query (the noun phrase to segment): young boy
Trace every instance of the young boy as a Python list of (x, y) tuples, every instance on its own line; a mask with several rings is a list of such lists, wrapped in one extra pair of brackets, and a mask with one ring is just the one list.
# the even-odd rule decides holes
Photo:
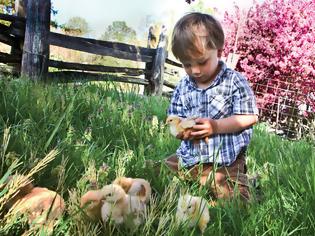
[[(201, 186), (207, 184), (211, 172), (215, 170), (214, 180), (210, 187), (216, 198), (232, 198), (235, 194), (233, 189), (238, 189), (243, 200), (249, 200), (249, 194), (246, 173), (245, 156), (246, 148), (249, 144), (252, 134), (252, 127), (258, 120), (256, 104), (254, 95), (247, 81), (240, 73), (228, 68), (224, 62), (219, 60), (222, 54), (224, 43), (224, 32), (219, 22), (210, 15), (199, 13), (190, 13), (181, 18), (175, 26), (172, 37), (172, 52), (181, 62), (187, 74), (179, 83), (173, 94), (167, 115), (176, 115), (182, 118), (195, 117), (196, 125), (194, 125), (192, 134), (176, 136), (183, 141), (175, 154), (171, 156), (164, 161), (172, 170), (179, 171), (178, 165), (189, 170), (190, 175), (195, 179), (199, 178)], [(204, 141), (207, 136), (209, 141)]]

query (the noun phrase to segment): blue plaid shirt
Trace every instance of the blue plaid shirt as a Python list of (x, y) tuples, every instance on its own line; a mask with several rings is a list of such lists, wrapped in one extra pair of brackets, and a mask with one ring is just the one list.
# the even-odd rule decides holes
[[(168, 115), (177, 115), (184, 118), (191, 117), (198, 117), (216, 119), (225, 118), (237, 114), (258, 114), (255, 97), (253, 92), (244, 76), (234, 70), (227, 68), (225, 63), (221, 61), (219, 63), (221, 69), (215, 79), (208, 88), (204, 89), (198, 88), (195, 82), (187, 75), (181, 80), (174, 91), (168, 111)], [(248, 146), (252, 135), (252, 127), (239, 132), (227, 134), (218, 134), (210, 136), (208, 144), (203, 140), (195, 144), (191, 141), (186, 140), (182, 142), (176, 153), (180, 160), (181, 166), (188, 167), (194, 165), (200, 162), (205, 163), (216, 163), (220, 165), (229, 165), (233, 163), (242, 149)]]

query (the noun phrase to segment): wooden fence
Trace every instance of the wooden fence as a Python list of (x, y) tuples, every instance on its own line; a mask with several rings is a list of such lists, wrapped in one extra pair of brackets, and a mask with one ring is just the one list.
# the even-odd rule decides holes
[[(155, 95), (161, 95), (162, 91), (163, 85), (173, 89), (175, 85), (164, 80), (165, 68), (166, 64), (181, 67), (181, 64), (175, 62), (167, 58), (167, 38), (166, 31), (164, 28), (159, 37), (157, 48), (148, 48), (122, 43), (104, 41), (55, 33), (50, 31), (50, 14), (51, 4), (50, 0), (43, 1), (39, 0), (28, 1), (24, 0), (24, 5), (19, 7), (19, 11), (16, 16), (4, 14), (0, 14), (0, 19), (10, 22), (9, 26), (0, 23), (0, 42), (11, 46), (11, 54), (0, 52), (0, 63), (13, 64), (18, 72), (34, 80), (71, 82), (78, 78), (83, 79), (97, 81), (107, 81), (111, 80), (119, 82), (124, 82), (145, 85), (145, 90), (146, 94)], [(141, 62), (145, 62), (145, 68), (135, 68), (117, 67), (97, 65), (76, 63), (52, 60), (49, 59), (49, 46), (52, 45), (94, 54)], [(48, 67), (52, 67), (60, 69), (67, 69), (67, 71), (48, 72)], [(103, 73), (117, 73), (117, 76), (107, 75)], [(144, 75), (144, 78), (139, 78), (140, 75)]]

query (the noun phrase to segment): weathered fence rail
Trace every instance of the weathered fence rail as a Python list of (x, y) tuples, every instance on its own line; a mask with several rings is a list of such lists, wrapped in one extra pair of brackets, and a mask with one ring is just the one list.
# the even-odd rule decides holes
[[(176, 85), (164, 80), (164, 74), (173, 74), (173, 70), (165, 68), (167, 64), (181, 67), (181, 65), (167, 58), (167, 38), (165, 30), (160, 35), (157, 48), (147, 48), (124, 43), (112, 42), (80, 37), (66, 35), (54, 32), (50, 32), (50, 1), (46, 1), (34, 0), (26, 3), (24, 9), (26, 17), (16, 16), (4, 14), (0, 14), (0, 19), (7, 21), (11, 24), (7, 25), (0, 23), (0, 42), (8, 45), (12, 47), (11, 54), (0, 52), (0, 63), (15, 64), (18, 72), (35, 80), (57, 80), (62, 77), (62, 82), (72, 82), (76, 79), (86, 80), (105, 81), (114, 80), (112, 81), (131, 83), (145, 85), (145, 90), (147, 94), (158, 95), (162, 94), (163, 85), (172, 88)], [(49, 59), (49, 45), (105, 56), (110, 56), (120, 59), (136, 61), (145, 63), (145, 68), (133, 68), (106, 66), (53, 60)], [(48, 72), (48, 67), (52, 67), (67, 71)], [(118, 75), (108, 75), (103, 73), (115, 73)], [(139, 78), (142, 74), (144, 78)]]

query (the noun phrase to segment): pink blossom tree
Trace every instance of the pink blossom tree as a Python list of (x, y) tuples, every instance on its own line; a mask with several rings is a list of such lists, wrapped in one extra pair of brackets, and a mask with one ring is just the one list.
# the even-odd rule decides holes
[(279, 118), (279, 111), (283, 114), (293, 119), (297, 115), (302, 112), (304, 118), (314, 116), (315, 104), (315, 7), (315, 1), (301, 0), (265, 0), (262, 4), (255, 3), (247, 12), (241, 11), (236, 5), (233, 13), (225, 13), (223, 24), (226, 31), (226, 36), (225, 57), (230, 53), (239, 54), (240, 58), (237, 64), (236, 69), (246, 75), (252, 84), (256, 93), (259, 107), (262, 109), (264, 115), (269, 115), (278, 114), (274, 119)]

